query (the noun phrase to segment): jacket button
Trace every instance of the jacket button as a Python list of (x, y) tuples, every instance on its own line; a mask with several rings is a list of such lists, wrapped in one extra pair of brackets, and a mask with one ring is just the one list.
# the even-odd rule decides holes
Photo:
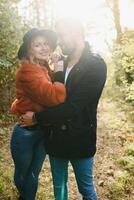
[(67, 129), (66, 125), (63, 124), (61, 127), (62, 130), (66, 130)]

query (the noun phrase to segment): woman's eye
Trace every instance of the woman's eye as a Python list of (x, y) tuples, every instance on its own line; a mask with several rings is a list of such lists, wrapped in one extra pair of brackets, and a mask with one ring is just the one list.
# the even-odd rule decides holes
[(35, 44), (34, 47), (39, 47), (39, 44)]
[(48, 43), (44, 43), (44, 46), (49, 46)]
[(39, 47), (43, 44), (40, 43), (35, 43), (35, 47)]
[(44, 46), (44, 47), (48, 47), (50, 46), (46, 43), (42, 44), (35, 44), (34, 47), (36, 47), (36, 48)]

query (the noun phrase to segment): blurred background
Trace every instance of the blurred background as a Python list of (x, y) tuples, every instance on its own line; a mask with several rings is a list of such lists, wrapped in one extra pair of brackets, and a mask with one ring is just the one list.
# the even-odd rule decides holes
[[(18, 61), (16, 55), (19, 47), (22, 41), (23, 34), (29, 29), (33, 27), (44, 28), (50, 28), (54, 30), (56, 20), (63, 17), (77, 18), (83, 22), (85, 29), (86, 38), (94, 52), (99, 53), (106, 61), (108, 68), (108, 76), (106, 85), (99, 105), (98, 120), (98, 148), (95, 171), (95, 179), (97, 186), (98, 195), (100, 200), (134, 200), (134, 114), (134, 0), (72, 0), (0, 0), (0, 143), (1, 147), (0, 154), (0, 200), (4, 200), (9, 199), (14, 200), (18, 197), (14, 185), (12, 176), (13, 172), (13, 165), (10, 154), (10, 136), (12, 128), (17, 119), (10, 113), (10, 106), (15, 97), (15, 72), (18, 66)], [(47, 160), (40, 177), (40, 185), (37, 199), (44, 200), (53, 199), (52, 181), (48, 162)], [(80, 199), (76, 186), (71, 166), (70, 168), (70, 177), (69, 182), (70, 188), (70, 200)], [(104, 157), (104, 152), (106, 153)]]

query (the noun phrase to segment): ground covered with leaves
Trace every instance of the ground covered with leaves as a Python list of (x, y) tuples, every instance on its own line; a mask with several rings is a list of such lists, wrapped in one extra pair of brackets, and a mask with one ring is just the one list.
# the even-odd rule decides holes
[[(99, 105), (98, 120), (98, 130), (97, 151), (95, 161), (94, 176), (98, 194), (100, 200), (134, 200), (134, 140), (134, 134), (132, 133), (133, 127), (132, 123), (128, 121), (127, 117), (120, 107), (114, 102), (109, 99), (105, 98), (101, 100)], [(17, 200), (17, 192), (13, 182), (13, 168), (14, 168), (10, 153), (10, 140), (13, 124), (8, 126), (2, 126), (0, 129), (0, 200)], [(52, 180), (48, 158), (46, 158), (42, 171), (40, 175), (39, 186), (36, 200), (54, 200), (53, 193)], [(76, 184), (72, 167), (69, 165), (69, 200), (80, 200), (81, 197), (77, 190)]]

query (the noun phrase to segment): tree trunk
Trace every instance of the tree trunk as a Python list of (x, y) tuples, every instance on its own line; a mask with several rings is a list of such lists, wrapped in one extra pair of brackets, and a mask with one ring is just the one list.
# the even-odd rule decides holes
[(116, 38), (116, 42), (120, 44), (121, 42), (122, 28), (121, 29), (120, 18), (120, 13), (119, 4), (120, 0), (105, 0), (106, 4), (110, 9), (112, 13), (113, 17), (113, 22), (115, 26), (115, 29), (117, 34)]
[(120, 21), (120, 15), (119, 4), (119, 0), (113, 0), (113, 7), (112, 11), (113, 9), (113, 14), (115, 26), (117, 34), (116, 38), (116, 42), (120, 44), (121, 43), (121, 39), (122, 31)]

